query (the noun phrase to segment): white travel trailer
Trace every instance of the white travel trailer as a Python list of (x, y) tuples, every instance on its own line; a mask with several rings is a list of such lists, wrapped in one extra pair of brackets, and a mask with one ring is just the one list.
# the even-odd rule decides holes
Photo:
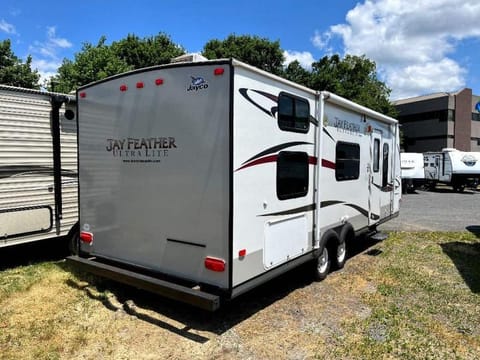
[(0, 248), (2, 247), (74, 234), (78, 220), (77, 168), (76, 111), (75, 96), (0, 85)]
[(408, 192), (412, 192), (418, 187), (425, 183), (424, 157), (422, 153), (400, 153), (401, 174), (402, 182), (402, 190), (404, 193)]
[(424, 153), (425, 173), (425, 177), (429, 185), (434, 188), (437, 183), (443, 183), (452, 186), (455, 191), (462, 192), (467, 187), (477, 188), (480, 178), (480, 152), (465, 152), (450, 148), (446, 148), (439, 152), (430, 152)]
[(303, 262), (312, 261), (317, 278), (324, 278), (331, 267), (342, 268), (346, 258), (346, 242), (362, 232), (374, 234), (377, 226), (398, 214), (401, 193), (398, 125), (397, 121), (328, 92), (317, 92), (237, 61), (231, 59), (157, 66), (123, 74), (78, 89), (80, 254), (68, 258), (72, 263), (94, 273), (210, 310), (218, 308), (221, 299), (231, 299)]

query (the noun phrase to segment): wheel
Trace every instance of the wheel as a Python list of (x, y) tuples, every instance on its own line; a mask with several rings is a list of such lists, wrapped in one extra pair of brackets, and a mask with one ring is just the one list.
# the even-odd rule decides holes
[(324, 280), (327, 276), (329, 272), (330, 268), (331, 262), (328, 249), (325, 245), (319, 257), (316, 259), (315, 264), (315, 273), (314, 271), (315, 279), (318, 281)]
[(68, 244), (68, 250), (71, 256), (72, 255), (79, 255), (79, 243), (80, 245), (79, 238), (79, 234), (78, 232), (74, 232), (70, 237), (69, 235)]
[(346, 248), (348, 242), (354, 239), (355, 235), (354, 229), (351, 224), (347, 223), (342, 227), (335, 249), (336, 251), (336, 256), (333, 260), (333, 264), (334, 269), (342, 269), (344, 266), (347, 258), (346, 254), (347, 254)]
[(332, 230), (327, 230), (323, 236), (320, 243), (320, 254), (314, 262), (314, 276), (316, 280), (320, 281), (326, 278), (330, 270), (332, 263), (332, 257), (334, 257), (334, 262), (337, 257), (335, 254), (337, 250), (337, 246), (339, 242), (339, 238), (336, 232)]

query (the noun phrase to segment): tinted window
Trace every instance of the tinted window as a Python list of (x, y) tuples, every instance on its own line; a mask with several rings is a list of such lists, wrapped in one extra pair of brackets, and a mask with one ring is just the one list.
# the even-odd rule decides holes
[(373, 159), (373, 170), (374, 172), (378, 172), (379, 170), (379, 154), (380, 140), (378, 139), (374, 139)]
[(389, 151), (389, 147), (387, 143), (385, 143), (383, 147), (383, 152), (382, 177), (382, 187), (386, 187), (388, 184), (388, 165)]
[(308, 154), (304, 152), (280, 152), (277, 161), (277, 197), (281, 200), (305, 196), (308, 192), (309, 165)]
[(359, 178), (360, 162), (360, 147), (358, 144), (339, 142), (336, 147), (336, 162), (335, 173), (337, 181), (341, 181), (354, 180)]
[(308, 132), (309, 126), (309, 119), (310, 113), (309, 104), (307, 100), (284, 93), (280, 93), (278, 100), (278, 124), (279, 128), (286, 131), (303, 132)]

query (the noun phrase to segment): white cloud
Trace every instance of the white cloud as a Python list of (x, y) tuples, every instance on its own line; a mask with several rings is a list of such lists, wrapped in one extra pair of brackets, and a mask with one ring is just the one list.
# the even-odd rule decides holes
[(15, 26), (9, 23), (8, 23), (3, 19), (1, 20), (0, 21), (0, 31), (2, 31), (8, 34), (16, 34), (16, 31)]
[(60, 38), (56, 36), (56, 28), (54, 27), (48, 27), (47, 30), (47, 36), (48, 40), (47, 43), (53, 46), (63, 48), (70, 48), (72, 45), (68, 40), (64, 38)]
[(316, 33), (312, 40), (313, 44), (322, 49), (326, 48), (332, 36), (340, 37), (343, 41), (346, 53), (357, 55), (365, 55), (376, 62), (388, 86), (393, 89), (392, 98), (416, 95), (439, 91), (452, 91), (464, 86), (466, 70), (452, 58), (459, 41), (469, 38), (480, 37), (480, 22), (477, 15), (480, 14), (480, 2), (476, 0), (418, 0), (414, 2), (403, 0), (367, 0), (363, 3), (359, 3), (347, 13), (346, 23), (332, 26), (323, 34)]
[(46, 41), (35, 41), (33, 46), (30, 46), (30, 51), (34, 54), (32, 62), (32, 68), (37, 69), (41, 76), (40, 83), (43, 83), (56, 74), (58, 68), (61, 64), (61, 50), (72, 47), (72, 43), (66, 39), (57, 36), (56, 31), (56, 27), (47, 27), (46, 37)]
[(292, 62), (296, 60), (298, 61), (303, 68), (310, 70), (311, 68), (312, 63), (315, 61), (312, 54), (311, 53), (306, 51), (304, 52), (292, 51), (286, 50), (283, 54), (286, 60), (285, 60), (284, 64), (287, 65)]

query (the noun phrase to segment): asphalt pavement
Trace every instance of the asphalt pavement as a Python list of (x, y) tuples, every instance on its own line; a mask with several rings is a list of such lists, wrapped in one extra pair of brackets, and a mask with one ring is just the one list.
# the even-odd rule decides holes
[(462, 193), (454, 192), (450, 187), (442, 187), (432, 191), (417, 190), (413, 193), (402, 195), (402, 200), (400, 210), (400, 215), (396, 218), (387, 222), (379, 227), (380, 230), (417, 231), (463, 231), (480, 232), (480, 191), (466, 190)]

